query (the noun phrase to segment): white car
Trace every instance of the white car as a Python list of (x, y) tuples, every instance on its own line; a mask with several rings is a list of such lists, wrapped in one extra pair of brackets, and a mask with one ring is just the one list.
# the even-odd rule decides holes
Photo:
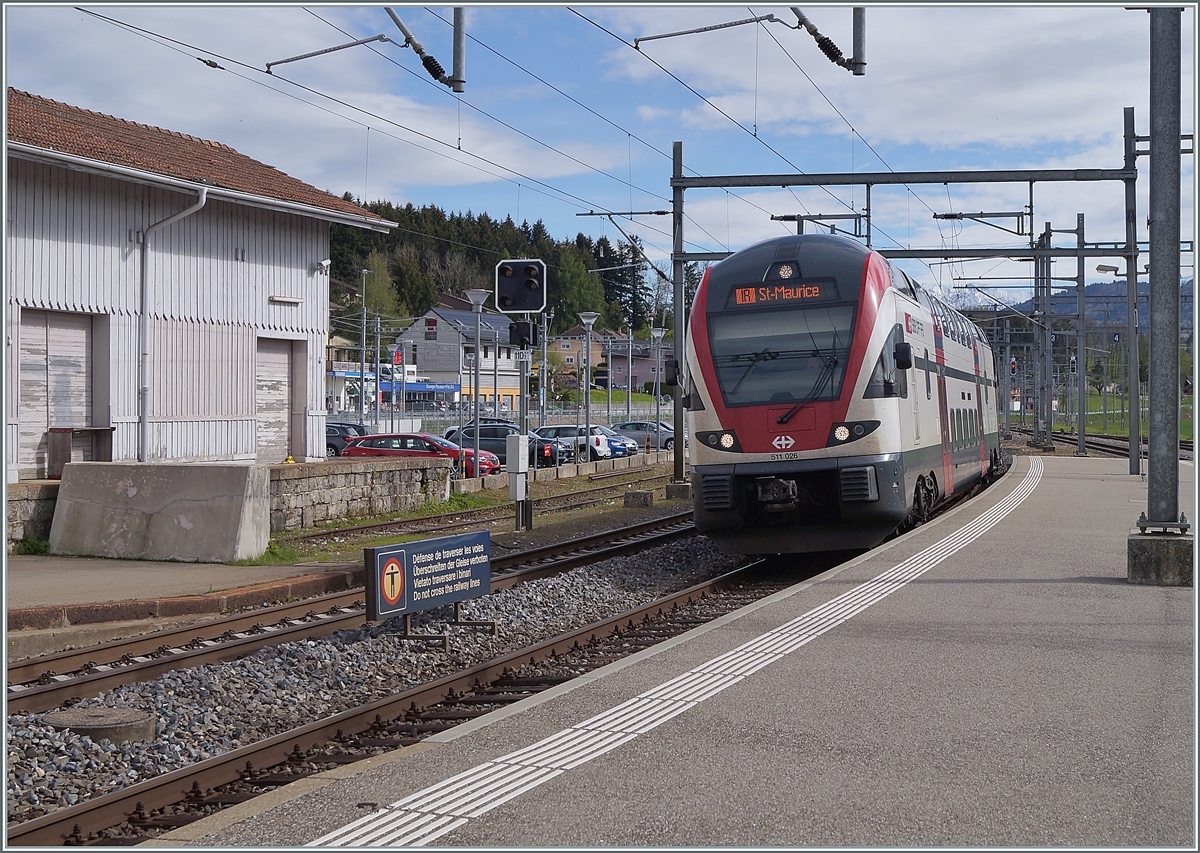
[(612, 451), (607, 438), (598, 425), (592, 425), (589, 432), (583, 431), (581, 427), (574, 425), (553, 425), (539, 428), (535, 432), (542, 437), (558, 439), (574, 444), (577, 449), (577, 458), (581, 461), (593, 461), (611, 457)]

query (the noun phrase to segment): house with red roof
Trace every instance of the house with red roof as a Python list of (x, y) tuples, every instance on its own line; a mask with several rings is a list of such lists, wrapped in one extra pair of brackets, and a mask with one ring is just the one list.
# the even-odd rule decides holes
[(8, 482), (58, 476), (65, 461), (244, 461), (270, 463), (324, 459), (324, 355), (328, 332), (328, 273), (331, 222), (384, 232), (395, 224), (218, 143), (89, 111), (9, 88), (7, 92), (5, 282), (7, 302), (5, 440)]

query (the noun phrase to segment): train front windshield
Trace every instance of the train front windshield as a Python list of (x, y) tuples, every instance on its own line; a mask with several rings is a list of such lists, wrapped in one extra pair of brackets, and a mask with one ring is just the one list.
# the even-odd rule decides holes
[(711, 351), (718, 382), (726, 407), (773, 404), (792, 404), (837, 399), (840, 395), (848, 361), (853, 332), (856, 305), (850, 304), (780, 308), (769, 311), (741, 311), (711, 314), (707, 318)]

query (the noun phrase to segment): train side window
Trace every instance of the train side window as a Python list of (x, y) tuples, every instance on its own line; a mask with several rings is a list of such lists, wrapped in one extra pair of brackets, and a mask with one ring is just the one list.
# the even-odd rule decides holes
[(895, 360), (895, 348), (897, 343), (902, 342), (904, 338), (903, 327), (899, 324), (895, 324), (885, 341), (864, 393), (864, 398), (901, 397), (906, 399), (908, 395), (907, 369), (898, 369)]

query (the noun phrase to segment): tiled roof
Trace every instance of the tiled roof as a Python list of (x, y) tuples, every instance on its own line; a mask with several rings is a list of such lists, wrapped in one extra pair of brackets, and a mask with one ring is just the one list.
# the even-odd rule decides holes
[(19, 143), (177, 179), (326, 210), (385, 223), (382, 218), (350, 202), (316, 188), (219, 143), (78, 108), (11, 88), (7, 89), (7, 135), (9, 143)]

